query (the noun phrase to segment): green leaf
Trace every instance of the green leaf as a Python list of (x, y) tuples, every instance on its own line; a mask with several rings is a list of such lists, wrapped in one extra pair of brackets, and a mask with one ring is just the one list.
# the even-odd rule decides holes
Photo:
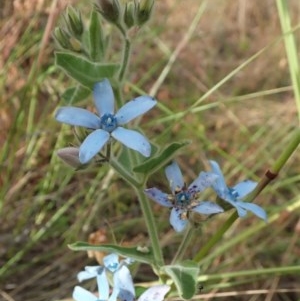
[(104, 60), (105, 51), (106, 45), (105, 46), (106, 41), (102, 28), (102, 26), (100, 20), (100, 16), (94, 9), (91, 14), (90, 20), (89, 33), (89, 51), (91, 59), (98, 62)]
[(197, 290), (197, 278), (200, 270), (198, 264), (192, 260), (188, 260), (181, 263), (178, 263), (174, 265), (169, 265), (161, 267), (161, 272), (166, 274), (170, 276), (174, 282), (178, 291), (179, 295), (184, 299), (190, 299), (196, 294)]
[(153, 157), (141, 164), (133, 168), (133, 171), (136, 172), (141, 173), (145, 173), (149, 175), (153, 173), (160, 168), (170, 161), (174, 154), (181, 148), (189, 144), (191, 142), (189, 141), (183, 141), (181, 142), (175, 142), (167, 146), (162, 150), (158, 156)]
[(60, 52), (55, 52), (55, 63), (66, 72), (69, 76), (73, 78), (83, 85), (91, 89), (92, 89), (95, 83), (104, 79), (105, 78), (109, 78), (113, 77), (116, 72), (117, 72), (119, 68), (119, 64), (110, 64), (98, 63), (92, 62), (85, 58), (81, 56), (72, 53)]
[(62, 95), (62, 97), (64, 100), (66, 104), (70, 105), (80, 101), (86, 98), (90, 95), (91, 91), (91, 90), (87, 88), (80, 85), (75, 86), (77, 87), (72, 87), (67, 89)]
[(143, 247), (120, 247), (122, 246), (108, 244), (94, 245), (83, 242), (75, 242), (77, 243), (70, 244), (68, 245), (71, 250), (80, 251), (86, 251), (90, 250), (95, 251), (102, 251), (110, 253), (114, 253), (125, 257), (128, 257), (137, 261), (149, 264), (154, 264), (153, 252), (152, 252), (151, 248)]

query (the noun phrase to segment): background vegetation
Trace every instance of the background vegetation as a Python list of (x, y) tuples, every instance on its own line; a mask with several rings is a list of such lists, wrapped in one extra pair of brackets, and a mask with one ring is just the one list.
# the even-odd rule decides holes
[[(62, 104), (61, 95), (70, 82), (61, 71), (53, 66), (54, 48), (51, 32), (57, 24), (59, 15), (67, 4), (74, 3), (86, 17), (92, 4), (86, 1), (8, 0), (0, 2), (0, 127), (1, 131), (0, 140), (0, 299), (7, 301), (33, 301), (56, 300), (69, 297), (76, 282), (76, 274), (85, 265), (95, 263), (95, 259), (69, 250), (67, 244), (77, 240), (108, 241), (114, 240), (126, 244), (142, 244), (148, 241), (137, 203), (130, 190), (105, 167), (76, 172), (66, 167), (56, 157), (54, 150), (74, 142), (70, 127), (60, 125), (53, 119), (53, 111)], [(294, 99), (289, 68), (275, 1), (219, 0), (204, 1), (192, 0), (166, 0), (157, 2), (152, 21), (139, 34), (134, 48), (126, 91), (128, 99), (142, 90), (155, 96), (162, 105), (143, 118), (145, 132), (159, 143), (176, 139), (190, 139), (194, 142), (182, 151), (179, 161), (188, 182), (201, 170), (208, 168), (207, 159), (218, 160), (231, 184), (242, 179), (240, 174), (256, 180), (275, 160), (284, 149), (294, 129), (299, 126), (298, 110)], [(253, 217), (237, 221), (203, 264), (201, 280), (204, 288), (197, 300), (214, 300), (221, 298), (236, 300), (300, 300), (299, 269), (291, 269), (300, 265), (300, 155), (299, 150), (288, 162), (276, 181), (266, 189), (257, 202), (267, 210), (270, 220), (267, 225)], [(173, 255), (181, 237), (168, 226), (168, 211), (153, 205), (161, 230), (161, 240), (167, 254)], [(215, 220), (202, 223), (195, 244), (188, 250), (192, 255), (226, 220), (226, 215)], [(288, 2), (293, 27), (300, 27), (300, 1), (292, 0)], [(167, 184), (162, 171), (148, 184), (164, 188)], [(184, 118), (177, 114), (194, 104), (198, 100), (200, 105)], [(139, 273), (138, 281), (148, 281), (153, 276), (142, 266), (144, 273)], [(86, 107), (92, 104), (89, 99), (77, 105)], [(293, 32), (299, 47), (299, 29)], [(118, 59), (120, 45), (114, 44)], [(268, 273), (262, 272), (262, 268), (271, 268)]]

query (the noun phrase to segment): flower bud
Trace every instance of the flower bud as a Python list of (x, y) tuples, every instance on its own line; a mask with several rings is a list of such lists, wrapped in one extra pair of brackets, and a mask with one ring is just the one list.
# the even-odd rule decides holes
[(129, 29), (134, 26), (136, 22), (135, 17), (137, 9), (136, 3), (134, 2), (127, 2), (125, 6), (124, 14), (123, 18), (124, 22), (128, 29)]
[(142, 25), (149, 20), (151, 15), (154, 3), (154, 0), (140, 0), (138, 4), (137, 15), (137, 22), (140, 27)]
[(53, 36), (55, 40), (61, 48), (68, 49), (70, 49), (70, 45), (71, 46), (69, 41), (70, 39), (70, 35), (63, 29), (59, 27), (57, 27), (54, 29)]
[(79, 148), (73, 147), (67, 147), (65, 148), (59, 149), (57, 152), (58, 157), (65, 163), (70, 166), (76, 168), (76, 169), (82, 165), (80, 161), (79, 160)]
[(119, 24), (121, 12), (121, 7), (119, 1), (120, 0), (98, 0), (96, 4), (96, 10), (108, 21), (115, 24)]
[(68, 6), (65, 14), (64, 15), (65, 22), (68, 29), (71, 34), (77, 37), (80, 37), (83, 33), (84, 28), (80, 12), (71, 6)]

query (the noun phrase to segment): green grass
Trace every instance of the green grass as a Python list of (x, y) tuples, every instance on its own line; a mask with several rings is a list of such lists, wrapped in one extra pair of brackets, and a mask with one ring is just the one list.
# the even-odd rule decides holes
[[(201, 170), (207, 168), (207, 159), (219, 160), (230, 185), (244, 178), (258, 179), (276, 160), (285, 149), (299, 123), (299, 65), (297, 57), (299, 50), (299, 5), (292, 1), (285, 7), (283, 1), (277, 1), (280, 19), (275, 4), (247, 2), (245, 11), (241, 0), (238, 7), (235, 1), (198, 1), (190, 0), (158, 2), (153, 19), (137, 38), (131, 62), (126, 100), (144, 90), (159, 99), (159, 107), (143, 119), (145, 132), (159, 144), (178, 139), (190, 139), (194, 142), (180, 153), (179, 159), (188, 183)], [(45, 25), (54, 16), (50, 8), (55, 1), (45, 4), (42, 9), (27, 14), (17, 10), (1, 21), (3, 38), (0, 43), (0, 102), (1, 141), (0, 208), (0, 299), (38, 301), (68, 298), (76, 281), (75, 275), (85, 265), (94, 263), (85, 254), (71, 252), (66, 244), (79, 240), (87, 240), (90, 233), (104, 227), (110, 240), (142, 243), (147, 241), (146, 232), (134, 194), (106, 166), (77, 172), (67, 168), (56, 158), (55, 149), (74, 143), (72, 130), (55, 122), (53, 112), (62, 102), (60, 96), (71, 83), (59, 70), (53, 67), (54, 47), (51, 39), (41, 48), (41, 41), (49, 32), (45, 31)], [(266, 224), (252, 216), (235, 222), (223, 238), (202, 261), (201, 282), (204, 286), (203, 294), (216, 294), (210, 300), (225, 297), (235, 292), (235, 300), (299, 300), (298, 282), (300, 271), (299, 251), (300, 183), (299, 169), (300, 157), (299, 150), (288, 161), (278, 177), (255, 201), (268, 211), (270, 221)], [(165, 252), (171, 260), (182, 237), (173, 233), (168, 224), (168, 212), (153, 205)], [(220, 228), (230, 215), (226, 213), (218, 218), (203, 223), (197, 233), (194, 246), (187, 250), (191, 256)], [(149, 186), (168, 187), (162, 171), (150, 179)], [(77, 105), (87, 106), (91, 103), (89, 99)], [(183, 15), (185, 5), (191, 5), (191, 9)], [(37, 57), (43, 57), (41, 63), (37, 63)], [(243, 292), (251, 291), (250, 296)]]

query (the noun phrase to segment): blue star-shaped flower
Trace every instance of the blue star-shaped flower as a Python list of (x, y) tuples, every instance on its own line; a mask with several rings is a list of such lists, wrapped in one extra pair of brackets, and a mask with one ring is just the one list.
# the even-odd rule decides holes
[(150, 188), (145, 190), (146, 195), (157, 203), (165, 207), (172, 208), (170, 218), (170, 222), (176, 232), (182, 232), (185, 228), (188, 222), (188, 212), (191, 211), (207, 215), (219, 213), (223, 212), (223, 209), (217, 204), (207, 201), (202, 202), (198, 201), (198, 193), (210, 186), (217, 180), (217, 176), (212, 173), (201, 172), (197, 178), (187, 188), (184, 182), (182, 174), (179, 167), (175, 161), (173, 163), (165, 168), (165, 173), (170, 185), (172, 191), (171, 195), (163, 192), (156, 188)]
[[(73, 293), (73, 298), (77, 301), (115, 301), (118, 299), (124, 301), (133, 301), (135, 297), (135, 292), (131, 275), (129, 270), (127, 266), (131, 261), (128, 259), (122, 260), (120, 263), (116, 254), (111, 254), (104, 257), (103, 260), (104, 266), (89, 266), (85, 267), (85, 270), (80, 272), (77, 277), (80, 282), (87, 279), (96, 278), (99, 294), (99, 298), (85, 289), (79, 286), (75, 286)], [(109, 283), (107, 279), (107, 273), (113, 273), (113, 290), (111, 295), (109, 297)]]
[(213, 161), (209, 161), (212, 169), (212, 172), (218, 176), (217, 180), (212, 184), (213, 188), (219, 197), (225, 201), (229, 203), (236, 208), (239, 217), (243, 217), (247, 215), (247, 211), (250, 211), (260, 218), (266, 221), (267, 219), (267, 215), (264, 209), (257, 205), (252, 203), (242, 201), (243, 198), (252, 191), (253, 191), (257, 184), (256, 182), (250, 180), (246, 180), (239, 183), (232, 187), (228, 187), (225, 182), (223, 174), (217, 162)]
[(140, 96), (128, 102), (114, 114), (114, 97), (112, 88), (109, 81), (106, 79), (95, 84), (93, 92), (95, 105), (99, 116), (98, 116), (87, 110), (75, 107), (60, 107), (56, 113), (55, 118), (60, 122), (75, 126), (80, 126), (94, 130), (85, 139), (81, 145), (79, 151), (79, 161), (84, 164), (91, 160), (103, 147), (109, 140), (112, 137), (128, 147), (139, 152), (145, 157), (149, 157), (151, 152), (151, 145), (145, 137), (137, 131), (126, 129), (122, 126), (137, 117), (143, 114), (152, 108), (158, 102), (149, 96)]

